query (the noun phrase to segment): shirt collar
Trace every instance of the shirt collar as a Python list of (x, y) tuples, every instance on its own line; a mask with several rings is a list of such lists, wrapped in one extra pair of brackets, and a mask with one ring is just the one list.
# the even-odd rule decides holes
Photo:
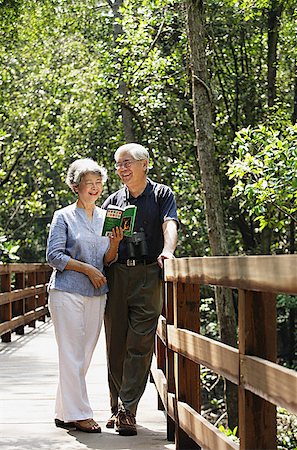
[[(147, 184), (144, 190), (137, 198), (149, 196), (152, 190), (154, 182), (149, 178), (147, 178)], [(125, 194), (127, 199), (131, 198), (135, 198), (130, 193), (127, 186), (124, 186)]]

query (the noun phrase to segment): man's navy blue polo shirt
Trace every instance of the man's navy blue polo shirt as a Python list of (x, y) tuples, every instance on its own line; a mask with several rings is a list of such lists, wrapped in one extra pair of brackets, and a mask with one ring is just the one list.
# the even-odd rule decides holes
[[(162, 225), (166, 220), (175, 220), (178, 225), (178, 220), (174, 195), (172, 191), (168, 186), (154, 182), (148, 178), (148, 182), (146, 187), (142, 194), (135, 198), (130, 194), (128, 188), (125, 186), (107, 198), (101, 207), (106, 209), (109, 204), (116, 205), (123, 208), (130, 204), (137, 206), (137, 213), (134, 227), (134, 231), (144, 231), (146, 238), (147, 246), (148, 250), (147, 261), (155, 261), (162, 251), (164, 244)], [(128, 259), (131, 257), (128, 252), (126, 242), (126, 238), (124, 238), (119, 247), (119, 261)]]

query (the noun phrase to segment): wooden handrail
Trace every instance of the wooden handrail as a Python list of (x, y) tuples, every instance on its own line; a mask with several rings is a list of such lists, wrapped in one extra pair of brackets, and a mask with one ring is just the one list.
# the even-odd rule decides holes
[(46, 271), (47, 272), (51, 272), (52, 269), (45, 263), (12, 263), (8, 264), (0, 264), (0, 275), (12, 273), (26, 273), (31, 272), (38, 273)]
[[(261, 450), (276, 449), (276, 405), (284, 407), (290, 412), (297, 413), (297, 381), (297, 372), (276, 364), (276, 293), (297, 294), (297, 255), (289, 255), (257, 256), (182, 258), (165, 261), (165, 307), (157, 328), (156, 349), (151, 371), (160, 399), (169, 418), (168, 425), (172, 430), (166, 434), (175, 436), (176, 448), (200, 448), (212, 450), (220, 449)], [(238, 385), (239, 399), (239, 413), (238, 422), (240, 433), (240, 445), (236, 444), (203, 418), (200, 413), (200, 401), (196, 399), (196, 405), (189, 403), (190, 393), (199, 383), (197, 377), (192, 380), (188, 376), (186, 384), (181, 378), (183, 372), (186, 379), (188, 360), (197, 367), (198, 374), (200, 363)], [(206, 285), (227, 287), (238, 290), (238, 324), (239, 346), (234, 348), (199, 334), (194, 328), (199, 328), (199, 293), (201, 284)], [(168, 361), (164, 364), (157, 353), (163, 345)], [(196, 370), (191, 366), (192, 375)], [(188, 317), (181, 320), (177, 317)], [(170, 359), (175, 362), (170, 364)]]
[(34, 328), (37, 320), (45, 321), (46, 316), (48, 315), (47, 296), (47, 284), (52, 270), (47, 264), (35, 263), (25, 264), (0, 264), (0, 335), (3, 342), (10, 342), (12, 332), (16, 332), (16, 334), (24, 334), (24, 327), (28, 325)]
[(165, 281), (180, 282), (188, 284), (195, 284), (214, 285), (246, 290), (278, 293), (297, 294), (297, 255), (277, 255), (273, 256), (263, 255), (257, 256), (237, 256), (178, 258), (171, 260), (167, 260), (165, 264)]

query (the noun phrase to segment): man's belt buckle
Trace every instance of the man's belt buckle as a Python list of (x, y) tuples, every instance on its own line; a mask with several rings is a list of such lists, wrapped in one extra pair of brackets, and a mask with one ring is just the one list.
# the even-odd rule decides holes
[(136, 266), (136, 262), (135, 259), (127, 259), (126, 264), (128, 267), (132, 267)]

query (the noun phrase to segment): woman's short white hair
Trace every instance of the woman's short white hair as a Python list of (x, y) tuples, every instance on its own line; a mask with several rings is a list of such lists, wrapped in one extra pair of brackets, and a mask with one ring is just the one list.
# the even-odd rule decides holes
[(101, 177), (103, 184), (107, 179), (107, 173), (106, 169), (101, 166), (99, 166), (97, 162), (89, 158), (82, 159), (78, 159), (73, 162), (69, 167), (66, 178), (66, 183), (71, 189), (74, 193), (74, 187), (77, 187), (80, 183), (83, 176), (87, 173), (92, 173), (96, 174)]

